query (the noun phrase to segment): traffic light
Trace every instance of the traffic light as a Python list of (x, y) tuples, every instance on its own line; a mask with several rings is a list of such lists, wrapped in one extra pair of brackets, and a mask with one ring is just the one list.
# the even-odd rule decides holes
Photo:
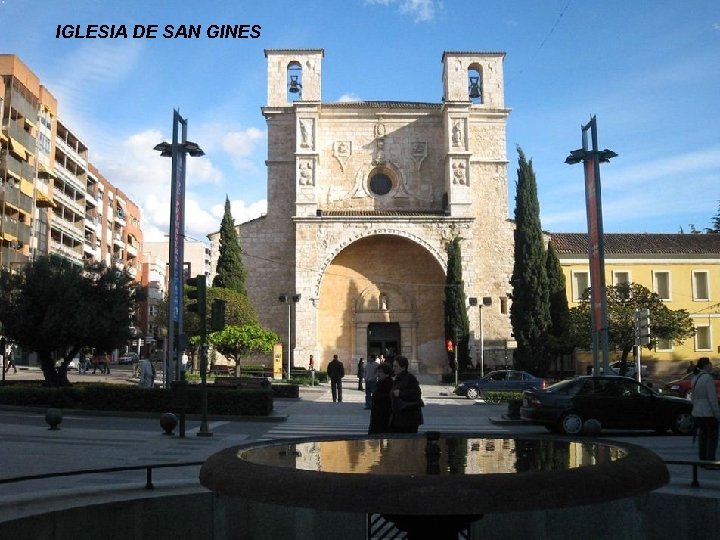
[(637, 345), (649, 345), (651, 341), (650, 336), (650, 309), (640, 309), (636, 311), (636, 341)]
[(218, 299), (214, 299), (212, 303), (211, 308), (211, 320), (210, 327), (212, 331), (222, 331), (225, 327), (225, 313), (226, 301)]
[(449, 338), (446, 342), (446, 348), (448, 352), (453, 352), (454, 350), (454, 345), (452, 340), (450, 339)]
[(186, 284), (192, 289), (187, 292), (188, 299), (189, 298), (197, 301), (194, 303), (189, 303), (186, 307), (189, 312), (197, 313), (201, 321), (204, 321), (206, 316), (206, 275), (197, 275), (195, 278), (186, 278)]

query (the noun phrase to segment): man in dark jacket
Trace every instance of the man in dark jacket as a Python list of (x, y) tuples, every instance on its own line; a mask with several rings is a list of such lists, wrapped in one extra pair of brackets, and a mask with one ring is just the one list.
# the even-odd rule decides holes
[(342, 379), (344, 376), (344, 366), (338, 359), (337, 355), (333, 355), (333, 360), (327, 365), (327, 374), (330, 379), (333, 402), (342, 402)]
[(372, 400), (369, 429), (367, 434), (390, 433), (391, 403), (391, 391), (393, 383), (392, 374), (392, 369), (388, 363), (383, 363), (378, 366), (377, 373), (377, 383), (372, 396)]
[(394, 358), (393, 367), (395, 377), (391, 391), (392, 413), (390, 426), (393, 433), (417, 433), (419, 427), (424, 421), (421, 409), (424, 405), (422, 398), (422, 392), (418, 381), (414, 375), (408, 372), (409, 362), (406, 357), (398, 355)]

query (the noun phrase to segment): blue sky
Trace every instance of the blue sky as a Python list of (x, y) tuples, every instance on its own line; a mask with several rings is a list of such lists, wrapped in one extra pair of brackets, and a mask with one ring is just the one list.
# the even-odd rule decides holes
[[(266, 124), (259, 110), (266, 102), (266, 48), (323, 48), (323, 101), (346, 99), (440, 102), (441, 96), (441, 57), (444, 50), (505, 51), (505, 105), (512, 109), (507, 131), (510, 213), (513, 209), (518, 144), (532, 160), (537, 177), (543, 229), (556, 232), (586, 231), (582, 167), (563, 164), (570, 150), (581, 146), (581, 125), (597, 114), (600, 147), (613, 149), (619, 156), (601, 168), (605, 232), (670, 232), (709, 227), (720, 202), (720, 3), (716, 0), (603, 0), (412, 0), (196, 1), (0, 0), (0, 53), (16, 53), (59, 100), (59, 115), (90, 146), (90, 158), (106, 176), (141, 207), (146, 240), (160, 239), (168, 232), (170, 163), (151, 149), (158, 142), (170, 139), (173, 107), (189, 120), (189, 137), (207, 152), (206, 158), (190, 159), (187, 190), (187, 235), (200, 239), (219, 228), (225, 197), (229, 195), (236, 224), (263, 213), (266, 205)], [(56, 26), (68, 24), (164, 25), (257, 24), (263, 28), (258, 39), (56, 39)]]

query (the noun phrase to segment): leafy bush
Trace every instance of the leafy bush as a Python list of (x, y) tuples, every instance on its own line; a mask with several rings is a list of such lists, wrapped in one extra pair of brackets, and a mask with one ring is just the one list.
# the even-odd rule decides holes
[(483, 392), (482, 397), (486, 402), (493, 403), (500, 403), (509, 402), (515, 400), (522, 400), (522, 392)]

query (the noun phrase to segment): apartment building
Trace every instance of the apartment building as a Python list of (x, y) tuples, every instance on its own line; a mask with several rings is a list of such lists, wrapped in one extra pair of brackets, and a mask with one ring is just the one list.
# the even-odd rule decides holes
[(0, 234), (2, 241), (0, 247), (0, 266), (13, 268), (24, 265), (35, 256), (49, 253), (49, 224), (51, 217), (50, 210), (53, 206), (53, 185), (55, 121), (57, 106), (56, 100), (19, 58), (13, 55), (0, 55)]
[[(643, 350), (643, 363), (648, 363), (656, 375), (684, 372), (688, 362), (703, 356), (717, 358), (720, 354), (720, 234), (643, 234), (618, 233), (604, 235), (605, 263), (605, 279), (608, 286), (624, 282), (638, 283), (657, 293), (671, 310), (684, 309), (689, 313), (695, 327), (696, 335), (682, 343), (675, 343), (665, 340), (657, 340), (652, 351)], [(571, 307), (576, 306), (582, 294), (590, 285), (588, 257), (588, 235), (583, 233), (551, 233), (551, 241), (557, 250), (566, 280), (567, 297)], [(577, 357), (579, 368), (590, 362), (589, 355), (581, 353)]]
[(82, 139), (57, 113), (58, 103), (36, 76), (16, 55), (0, 54), (0, 211), (1, 225), (0, 266), (10, 267), (23, 265), (40, 255), (51, 255), (78, 265), (91, 261), (101, 261), (127, 269), (139, 280), (142, 257), (142, 237), (139, 207), (106, 179), (90, 161), (90, 149)]

